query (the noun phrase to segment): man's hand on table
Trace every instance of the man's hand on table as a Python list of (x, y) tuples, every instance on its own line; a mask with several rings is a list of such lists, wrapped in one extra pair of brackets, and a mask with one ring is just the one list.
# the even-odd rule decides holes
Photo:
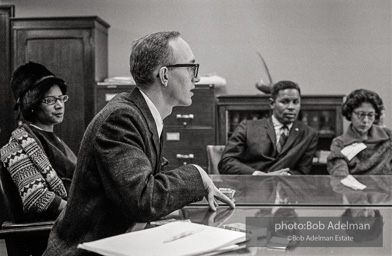
[(235, 208), (235, 204), (216, 187), (213, 182), (205, 171), (200, 167), (196, 165), (193, 165), (198, 169), (203, 181), (204, 186), (205, 190), (205, 196), (208, 202), (209, 206), (209, 207), (212, 211), (216, 211), (216, 207), (218, 206), (216, 199), (229, 205), (230, 208)]

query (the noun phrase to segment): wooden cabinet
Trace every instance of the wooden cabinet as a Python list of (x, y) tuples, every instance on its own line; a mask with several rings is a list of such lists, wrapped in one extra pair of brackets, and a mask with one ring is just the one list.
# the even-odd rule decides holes
[(203, 85), (197, 84), (195, 89), (193, 90), (194, 94), (192, 98), (192, 105), (188, 107), (174, 107), (171, 115), (164, 120), (164, 136), (165, 141), (164, 148), (164, 155), (170, 162), (169, 168), (174, 168), (186, 164), (194, 163), (199, 165), (207, 171), (207, 156), (206, 149), (207, 145), (212, 145), (216, 144), (216, 95), (220, 92), (220, 88), (213, 85)]
[(11, 49), (11, 37), (10, 18), (14, 16), (14, 6), (8, 5), (1, 5), (0, 8), (0, 76), (0, 98), (1, 96), (0, 105), (0, 147), (7, 143), (11, 134), (12, 130), (14, 129), (16, 124), (14, 116), (14, 112), (13, 107), (15, 103), (14, 102), (13, 97), (10, 86), (11, 68), (11, 55), (10, 57)]
[[(325, 157), (329, 150), (333, 138), (343, 133), (343, 120), (341, 114), (341, 106), (343, 102), (343, 95), (302, 95), (301, 100), (301, 110), (298, 119), (319, 131), (318, 151), (314, 160), (312, 173), (321, 174), (326, 172)], [(218, 115), (217, 138), (218, 144), (225, 144), (237, 126), (242, 120), (259, 119), (270, 116), (272, 112), (270, 108), (268, 95), (223, 95), (218, 97)]]
[(24, 63), (31, 61), (43, 64), (57, 76), (65, 80), (68, 85), (68, 94), (70, 98), (65, 107), (65, 117), (63, 123), (55, 126), (55, 132), (70, 146), (73, 151), (77, 153), (85, 130), (95, 113), (95, 103), (96, 83), (107, 77), (108, 39), (108, 31), (109, 25), (101, 19), (95, 16), (80, 17), (26, 18), (11, 18), (13, 69)]

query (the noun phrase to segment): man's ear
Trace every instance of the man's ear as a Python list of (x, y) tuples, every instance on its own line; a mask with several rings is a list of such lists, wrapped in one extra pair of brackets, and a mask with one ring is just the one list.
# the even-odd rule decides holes
[(269, 98), (269, 103), (271, 108), (275, 107), (274, 106), (275, 100), (273, 98)]
[(166, 87), (168, 83), (168, 68), (166, 67), (162, 67), (159, 71), (159, 77), (161, 84), (165, 86)]

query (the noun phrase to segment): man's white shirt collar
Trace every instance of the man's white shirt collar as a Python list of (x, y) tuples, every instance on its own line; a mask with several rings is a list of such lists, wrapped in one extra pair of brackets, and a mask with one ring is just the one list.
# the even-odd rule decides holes
[(140, 91), (146, 102), (153, 116), (155, 122), (159, 137), (161, 137), (161, 135), (163, 128), (163, 121), (160, 114), (158, 110), (155, 106), (154, 104), (144, 92), (140, 90)]
[[(281, 136), (283, 131), (280, 129), (284, 126), (281, 122), (280, 123), (274, 115), (272, 115), (272, 120), (276, 136), (276, 142), (278, 142)], [(288, 128), (289, 133), (291, 129), (291, 128), (293, 125), (293, 123), (291, 123), (285, 126), (289, 127)]]
[[(272, 120), (275, 130), (279, 130), (284, 126), (281, 122), (280, 123), (277, 119), (273, 114), (272, 116)], [(288, 128), (290, 132), (292, 125), (293, 127), (293, 123), (291, 123), (285, 126), (289, 127)]]

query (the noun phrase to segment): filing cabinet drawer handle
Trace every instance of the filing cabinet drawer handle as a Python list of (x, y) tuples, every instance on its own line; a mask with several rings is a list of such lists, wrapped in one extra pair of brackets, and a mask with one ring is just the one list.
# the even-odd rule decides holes
[(183, 165), (187, 165), (188, 164), (186, 160), (187, 159), (192, 159), (194, 158), (194, 154), (182, 155), (184, 154), (176, 154), (176, 158), (179, 159), (185, 160), (183, 161)]
[(176, 158), (181, 159), (193, 159), (194, 158), (194, 154), (182, 155), (184, 154), (176, 154)]
[(188, 114), (180, 115), (182, 114), (177, 114), (176, 117), (178, 119), (194, 119), (194, 115), (192, 114)]
[[(176, 117), (178, 120), (182, 119), (186, 119), (190, 120), (194, 119), (194, 115), (192, 114), (188, 114), (180, 115), (182, 114), (177, 114)], [(188, 123), (185, 121), (183, 123), (184, 126), (187, 126)]]

